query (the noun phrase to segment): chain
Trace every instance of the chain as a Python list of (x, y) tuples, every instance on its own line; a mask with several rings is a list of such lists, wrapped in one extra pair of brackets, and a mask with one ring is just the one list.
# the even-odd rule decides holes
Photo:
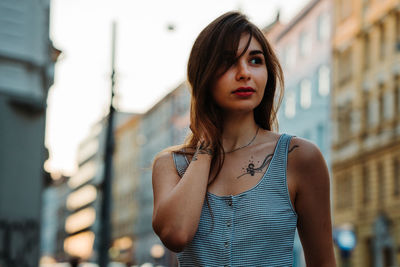
[(259, 127), (258, 127), (256, 132), (254, 136), (248, 144), (232, 150), (227, 152), (225, 152), (225, 154), (232, 153), (243, 148), (250, 146), (256, 138), (259, 130)]

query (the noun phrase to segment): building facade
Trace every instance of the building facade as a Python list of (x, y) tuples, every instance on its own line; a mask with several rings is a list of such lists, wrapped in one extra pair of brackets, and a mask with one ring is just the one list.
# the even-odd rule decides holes
[(67, 183), (69, 177), (62, 176), (56, 179), (50, 178), (50, 174), (48, 174), (48, 185), (44, 188), (42, 196), (42, 213), (41, 230), (41, 264), (59, 262), (64, 262), (68, 260), (68, 258), (64, 250), (64, 239), (66, 238), (65, 223), (68, 213), (66, 205), (67, 196), (70, 192), (70, 189)]
[(137, 239), (136, 248), (136, 257), (139, 264), (147, 262), (156, 262), (168, 266), (175, 266), (176, 262), (175, 255), (164, 247), (165, 254), (159, 259), (155, 259), (151, 252), (153, 248), (162, 245), (160, 240), (155, 234), (152, 228), (153, 196), (152, 191), (152, 178), (151, 173), (153, 160), (157, 153), (170, 146), (179, 144), (183, 142), (189, 128), (189, 115), (190, 95), (187, 83), (183, 83), (163, 98), (141, 117), (139, 134), (141, 141), (140, 153), (141, 155), (139, 162), (140, 174), (138, 197), (138, 204), (140, 208), (140, 213), (135, 225), (135, 234)]
[[(333, 72), (332, 113), (333, 117), (332, 162), (334, 197), (334, 222), (336, 229), (345, 226), (352, 228), (356, 235), (357, 244), (350, 258), (352, 266), (373, 267), (399, 266), (400, 262), (400, 117), (400, 2), (396, 0), (354, 0), (350, 1), (334, 0)], [(343, 262), (338, 254), (338, 263)]]
[[(68, 182), (71, 192), (68, 196), (66, 206), (69, 211), (69, 215), (65, 222), (65, 229), (68, 235), (64, 242), (65, 251), (71, 256), (78, 257), (84, 261), (95, 262), (99, 262), (100, 236), (101, 224), (102, 186), (104, 178), (105, 161), (106, 129), (108, 121), (106, 116), (93, 125), (87, 137), (79, 144), (77, 155), (78, 169), (76, 173), (72, 175)], [(114, 122), (114, 130), (121, 124), (125, 123), (132, 115), (132, 113), (122, 113), (116, 112)]]
[(331, 70), (331, 12), (332, 4), (330, 0), (312, 0), (288, 23), (278, 30), (271, 32), (270, 36), (267, 32), (267, 37), (275, 48), (283, 69), (285, 80), (285, 94), (278, 114), (279, 128), (280, 132), (286, 132), (313, 141), (320, 149), (329, 165), (330, 159), (330, 101), (331, 81), (330, 76)]
[(18, 1), (4, 0), (0, 2), (0, 150), (0, 237), (0, 266), (38, 266), (40, 253), (40, 240), (41, 196), (44, 173), (43, 166), (48, 156), (44, 143), (47, 93), (53, 82), (54, 70), (54, 63), (60, 51), (54, 49), (49, 38), (49, 0), (22, 0)]
[(137, 201), (138, 187), (140, 172), (138, 167), (139, 163), (141, 138), (138, 133), (139, 129), (140, 115), (133, 115), (131, 119), (119, 126), (115, 131), (115, 146), (113, 162), (113, 190), (112, 195), (113, 199), (112, 204), (112, 237), (113, 243), (111, 256), (112, 260), (132, 265), (137, 262), (134, 257), (135, 245), (134, 225), (137, 219), (140, 214), (140, 210)]
[[(284, 73), (285, 83), (285, 90), (283, 100), (278, 113), (279, 131), (307, 139), (315, 143), (323, 154), (328, 166), (330, 165), (331, 127), (330, 119), (331, 69), (331, 34), (332, 4), (330, 0), (312, 0), (290, 21), (284, 26), (279, 20), (279, 13), (275, 22), (265, 28), (264, 32), (276, 51)], [(297, 232), (294, 245), (295, 257), (294, 266), (305, 266), (305, 262), (302, 247)]]
[(94, 237), (99, 234), (100, 224), (101, 195), (99, 189), (104, 175), (104, 171), (105, 129), (104, 125), (106, 120), (104, 119), (93, 125), (88, 136), (79, 144), (77, 155), (78, 169), (68, 182), (71, 192), (68, 196), (66, 203), (69, 214), (65, 222), (65, 229), (68, 235), (64, 242), (65, 251), (71, 256), (78, 257), (84, 261), (92, 261), (97, 262), (98, 258), (98, 239)]

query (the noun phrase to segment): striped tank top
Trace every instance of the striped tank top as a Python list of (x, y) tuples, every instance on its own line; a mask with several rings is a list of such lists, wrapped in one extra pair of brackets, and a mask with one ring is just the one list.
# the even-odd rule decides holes
[[(267, 169), (258, 183), (252, 188), (237, 195), (220, 196), (207, 192), (207, 198), (212, 212), (204, 201), (197, 231), (192, 241), (187, 245), (183, 251), (177, 254), (179, 266), (242, 266), (293, 266), (293, 246), (295, 231), (297, 223), (297, 215), (291, 203), (286, 178), (288, 148), (292, 136), (283, 133), (277, 142), (273, 156)], [(182, 177), (188, 165), (187, 158), (183, 154), (172, 153), (178, 174)]]

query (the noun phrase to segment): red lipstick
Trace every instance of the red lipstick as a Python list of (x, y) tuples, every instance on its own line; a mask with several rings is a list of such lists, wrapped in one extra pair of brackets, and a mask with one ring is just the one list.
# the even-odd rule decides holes
[(249, 87), (241, 87), (232, 92), (234, 94), (240, 97), (248, 97), (252, 95), (255, 91), (253, 88)]

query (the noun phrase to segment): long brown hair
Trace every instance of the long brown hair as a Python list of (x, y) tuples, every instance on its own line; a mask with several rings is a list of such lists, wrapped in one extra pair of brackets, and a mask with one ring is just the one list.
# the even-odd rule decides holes
[[(211, 89), (215, 81), (233, 65), (246, 51), (250, 44), (251, 38), (255, 38), (260, 44), (264, 54), (268, 76), (264, 94), (261, 102), (254, 110), (254, 118), (257, 125), (261, 128), (267, 130), (277, 130), (277, 124), (276, 115), (283, 96), (284, 83), (282, 69), (274, 52), (261, 30), (247, 19), (245, 15), (238, 12), (227, 12), (213, 21), (199, 34), (192, 48), (188, 63), (187, 71), (188, 81), (191, 87), (190, 127), (191, 131), (185, 142), (184, 147), (189, 148), (195, 148), (201, 139), (214, 152), (211, 164), (209, 183), (213, 181), (221, 169), (224, 161), (224, 150), (221, 141), (223, 126), (223, 120), (222, 111), (215, 102), (212, 96)], [(250, 35), (249, 40), (242, 54), (236, 57), (236, 54), (241, 36), (244, 32)], [(218, 171), (211, 178), (211, 173), (214, 169)], [(234, 56), (229, 58), (226, 52)], [(276, 95), (277, 88), (280, 93)]]

